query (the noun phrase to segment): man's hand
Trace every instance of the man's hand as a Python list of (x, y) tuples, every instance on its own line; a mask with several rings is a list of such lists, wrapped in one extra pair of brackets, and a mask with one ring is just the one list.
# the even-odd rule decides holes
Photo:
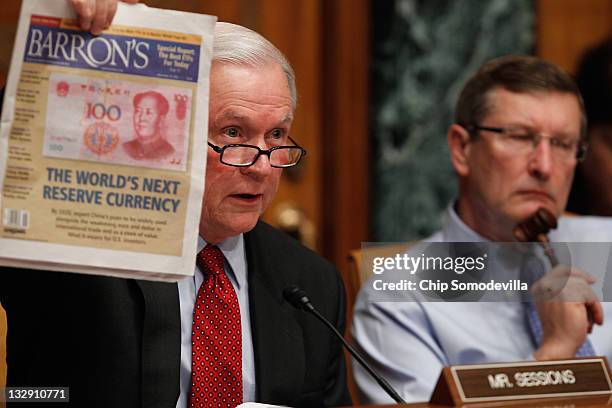
[[(117, 9), (118, 0), (69, 0), (77, 15), (78, 23), (82, 30), (89, 31), (95, 35), (97, 35), (110, 26)], [(140, 0), (121, 0), (125, 2), (133, 4), (138, 2)]]
[(581, 270), (561, 265), (556, 267), (533, 285), (531, 290), (535, 300), (543, 331), (542, 343), (533, 356), (538, 360), (571, 358), (585, 341), (588, 333), (592, 331), (593, 324), (603, 324), (603, 308), (591, 288), (595, 279)]

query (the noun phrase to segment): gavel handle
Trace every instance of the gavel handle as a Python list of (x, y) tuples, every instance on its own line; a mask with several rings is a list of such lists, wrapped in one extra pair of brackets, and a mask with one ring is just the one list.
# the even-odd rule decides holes
[(550, 242), (546, 239), (542, 241), (540, 241), (540, 242), (544, 249), (545, 254), (549, 260), (553, 268), (559, 265), (559, 262), (553, 249), (550, 245)]
[[(538, 235), (538, 240), (542, 246), (544, 250), (545, 254), (549, 260), (553, 268), (559, 265), (558, 259), (552, 247), (551, 246), (547, 236), (543, 234)], [(591, 327), (594, 323), (593, 311), (589, 306), (585, 306), (587, 310), (587, 316)]]

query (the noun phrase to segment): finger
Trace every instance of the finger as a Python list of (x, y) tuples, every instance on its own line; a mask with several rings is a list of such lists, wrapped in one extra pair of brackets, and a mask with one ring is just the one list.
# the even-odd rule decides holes
[(139, 0), (120, 0), (123, 2), (130, 4), (135, 4), (139, 2)]
[(579, 277), (587, 281), (587, 283), (592, 284), (596, 283), (596, 278), (592, 275), (578, 268), (571, 268), (571, 276), (575, 277)]
[(108, 28), (112, 23), (112, 21), (116, 13), (118, 6), (118, 1), (116, 0), (111, 0), (108, 6), (107, 13), (107, 18), (105, 24), (105, 28)]
[(572, 269), (565, 265), (561, 264), (556, 266), (551, 270), (547, 273), (543, 275), (543, 278), (550, 277), (558, 278), (561, 277), (568, 277), (572, 274)]
[[(585, 304), (598, 303), (599, 303), (599, 299), (597, 295), (593, 290), (591, 286), (587, 285), (583, 282), (580, 287), (578, 292), (580, 297), (584, 300)], [(578, 301), (581, 299), (573, 299)]]
[(96, 0), (96, 8), (94, 16), (92, 20), (90, 31), (93, 35), (99, 35), (106, 26), (105, 25), (107, 20), (108, 0)]
[(90, 31), (92, 21), (94, 13), (94, 4), (95, 0), (69, 0), (76, 13), (77, 17), (78, 24), (81, 29), (85, 31)]
[(587, 281), (585, 277), (589, 276), (583, 272), (578, 271), (574, 273), (567, 279), (563, 279), (559, 278), (555, 279), (547, 279), (541, 283), (542, 287), (550, 292), (555, 294), (555, 296), (560, 295), (565, 300), (578, 302), (592, 300), (597, 300), (597, 297), (593, 291), (591, 281)]
[(593, 323), (600, 325), (602, 325), (604, 320), (604, 317), (603, 308), (600, 302), (598, 301), (595, 301), (591, 302), (587, 302), (585, 305), (587, 308), (588, 313), (592, 316)]
[(596, 278), (593, 276), (578, 268), (566, 266), (567, 265), (559, 265), (554, 268), (547, 274), (545, 274), (543, 278), (565, 279), (574, 278), (580, 278), (586, 281), (587, 283), (592, 284), (596, 282)]
[(586, 311), (588, 323), (588, 334), (592, 333), (593, 327), (595, 322), (594, 321), (594, 315), (592, 307), (593, 306), (589, 304), (585, 304)]

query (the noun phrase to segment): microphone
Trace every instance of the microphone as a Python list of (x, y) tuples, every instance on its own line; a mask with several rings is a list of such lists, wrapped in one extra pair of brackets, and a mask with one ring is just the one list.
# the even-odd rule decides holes
[(324, 316), (320, 314), (312, 304), (306, 292), (294, 285), (290, 285), (283, 290), (283, 297), (293, 306), (297, 309), (303, 310), (312, 314), (329, 328), (342, 343), (349, 352), (359, 363), (376, 381), (395, 402), (400, 403), (406, 403), (385, 379), (372, 368), (357, 352), (350, 344), (348, 344), (332, 323), (327, 320)]

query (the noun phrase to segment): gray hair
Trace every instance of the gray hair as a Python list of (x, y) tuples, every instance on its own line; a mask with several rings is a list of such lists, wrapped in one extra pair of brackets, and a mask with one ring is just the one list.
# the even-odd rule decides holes
[(225, 22), (217, 22), (215, 27), (212, 62), (217, 62), (254, 67), (262, 67), (272, 62), (279, 64), (286, 76), (294, 111), (297, 104), (297, 91), (295, 83), (295, 74), (290, 64), (282, 52), (266, 39), (256, 32), (242, 26)]

